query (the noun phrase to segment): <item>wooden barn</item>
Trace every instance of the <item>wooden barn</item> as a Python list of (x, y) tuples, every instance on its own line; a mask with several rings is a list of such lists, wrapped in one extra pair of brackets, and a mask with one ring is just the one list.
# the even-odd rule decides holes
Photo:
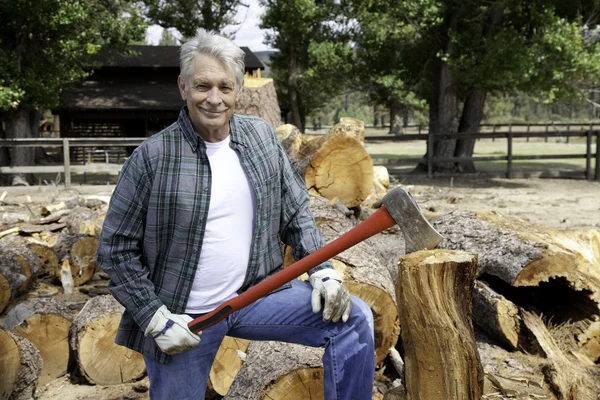
[[(179, 46), (129, 46), (138, 55), (126, 55), (112, 51), (101, 58), (100, 65), (87, 80), (73, 87), (67, 94), (61, 107), (54, 112), (60, 116), (60, 137), (148, 137), (174, 122), (183, 103), (177, 87), (177, 78), (179, 74)], [(246, 74), (255, 76), (264, 66), (258, 58), (246, 47), (242, 47), (246, 54)], [(85, 157), (82, 147), (72, 155), (75, 162), (82, 161), (81, 157)], [(87, 157), (104, 158), (105, 154), (88, 152)], [(111, 157), (120, 156), (116, 151)]]

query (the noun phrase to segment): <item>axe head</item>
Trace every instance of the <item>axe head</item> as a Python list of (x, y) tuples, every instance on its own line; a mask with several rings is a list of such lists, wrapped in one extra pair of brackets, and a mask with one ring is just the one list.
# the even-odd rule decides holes
[(383, 197), (382, 202), (390, 215), (396, 222), (402, 231), (405, 239), (406, 249), (406, 253), (427, 249), (434, 249), (444, 238), (436, 231), (423, 214), (420, 208), (405, 187), (401, 186), (391, 191)]

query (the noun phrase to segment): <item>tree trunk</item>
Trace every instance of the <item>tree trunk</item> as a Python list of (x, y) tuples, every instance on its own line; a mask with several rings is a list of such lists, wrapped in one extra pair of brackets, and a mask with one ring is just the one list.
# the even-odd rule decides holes
[(34, 398), (42, 366), (42, 361), (38, 349), (26, 339), (17, 336), (9, 332), (0, 329), (0, 372), (0, 398), (11, 400), (30, 400)]
[[(482, 119), (487, 91), (484, 89), (472, 89), (466, 99), (462, 113), (460, 123), (458, 130), (459, 133), (472, 133), (479, 132), (480, 128), (480, 124)], [(472, 157), (475, 145), (475, 139), (470, 137), (467, 137), (457, 140), (454, 157)], [(475, 173), (476, 169), (473, 161), (460, 161), (456, 163), (458, 171), (468, 173)]]
[(477, 263), (477, 255), (464, 252), (437, 250), (415, 252), (403, 257), (399, 263), (399, 276), (396, 285), (398, 312), (402, 329), (401, 335), (405, 353), (405, 364), (407, 397), (411, 400), (480, 399), (483, 391), (484, 376), (473, 332), (471, 308), (472, 292)]
[(69, 360), (69, 349), (68, 334), (73, 318), (68, 308), (64, 305), (52, 299), (42, 299), (31, 303), (20, 303), (9, 312), (3, 322), (3, 328), (28, 340), (39, 349), (43, 362), (39, 384), (42, 386), (51, 381), (66, 374)]
[(281, 342), (263, 341), (254, 341), (249, 344), (246, 360), (237, 375), (225, 399), (233, 400), (246, 399), (257, 399), (282, 400), (287, 399), (323, 399), (323, 374), (322, 361), (323, 349)]
[(73, 368), (72, 378), (76, 378), (92, 384), (109, 385), (131, 382), (142, 378), (145, 373), (145, 366), (142, 355), (138, 353), (114, 343), (114, 338), (116, 334), (123, 310), (122, 306), (110, 295), (95, 297), (89, 300), (74, 320), (69, 333), (69, 340), (71, 345)]
[(272, 79), (246, 79), (244, 86), (241, 90), (238, 101), (236, 103), (236, 113), (260, 117), (268, 122), (271, 126), (277, 128), (280, 124), (280, 110), (277, 98), (275, 87)]
[(389, 108), (390, 110), (390, 129), (388, 133), (392, 135), (401, 135), (404, 133), (403, 129), (403, 125), (404, 115), (407, 107), (401, 105), (397, 103), (392, 103)]
[(291, 49), (288, 62), (289, 67), (287, 80), (288, 86), (288, 99), (290, 107), (291, 117), (291, 121), (288, 122), (296, 126), (301, 132), (305, 132), (301, 114), (298, 93), (298, 76), (296, 55), (294, 49)]
[[(39, 137), (39, 124), (40, 112), (36, 110), (20, 108), (9, 115), (6, 121), (6, 138), (35, 138)], [(31, 147), (14, 147), (11, 152), (11, 161), (10, 165), (13, 167), (20, 166), (33, 166), (35, 162), (35, 148)], [(33, 174), (14, 174), (11, 179), (13, 185), (27, 185), (33, 183)]]

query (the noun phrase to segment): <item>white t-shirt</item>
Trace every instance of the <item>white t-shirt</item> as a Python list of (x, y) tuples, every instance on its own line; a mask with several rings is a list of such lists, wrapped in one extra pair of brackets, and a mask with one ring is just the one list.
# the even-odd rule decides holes
[(256, 197), (250, 182), (242, 168), (238, 154), (229, 146), (230, 136), (218, 143), (206, 143), (207, 153), (210, 164), (212, 178), (210, 203), (199, 263), (185, 312), (194, 314), (210, 312), (225, 301), (236, 296), (244, 281), (250, 254), (256, 207)]

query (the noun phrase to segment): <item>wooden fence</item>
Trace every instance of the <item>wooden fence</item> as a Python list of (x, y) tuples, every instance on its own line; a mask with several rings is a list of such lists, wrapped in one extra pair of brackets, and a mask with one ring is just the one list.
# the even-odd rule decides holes
[[(365, 141), (426, 141), (427, 145), (426, 157), (401, 158), (402, 163), (415, 165), (419, 163), (426, 165), (428, 178), (433, 177), (434, 165), (442, 163), (449, 163), (463, 161), (506, 161), (506, 178), (513, 178), (513, 160), (586, 159), (585, 175), (588, 180), (600, 181), (600, 130), (589, 129), (585, 131), (555, 130), (544, 132), (523, 131), (517, 132), (511, 129), (505, 131), (434, 135), (430, 133), (424, 134), (388, 135), (373, 135), (365, 136)], [(33, 139), (8, 139), (0, 140), (0, 147), (62, 147), (63, 164), (36, 166), (8, 167), (0, 167), (0, 173), (4, 174), (25, 173), (64, 173), (64, 184), (68, 189), (71, 185), (71, 175), (75, 173), (117, 173), (122, 169), (122, 164), (107, 163), (103, 164), (71, 165), (70, 158), (70, 147), (80, 147), (97, 148), (138, 146), (145, 138), (37, 138)], [(472, 138), (476, 140), (501, 138), (507, 140), (507, 156), (502, 156), (444, 157), (433, 157), (434, 141), (442, 139), (458, 139), (460, 138)], [(571, 138), (575, 137), (586, 138), (586, 152), (581, 154), (515, 155), (513, 151), (515, 138), (557, 138), (559, 137)], [(595, 159), (595, 166), (592, 168), (592, 159)], [(595, 149), (593, 146), (595, 136)]]

